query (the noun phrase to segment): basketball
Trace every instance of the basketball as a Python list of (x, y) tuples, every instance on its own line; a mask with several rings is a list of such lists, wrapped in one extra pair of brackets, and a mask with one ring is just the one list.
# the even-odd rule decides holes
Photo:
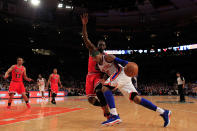
[(125, 66), (124, 71), (127, 76), (132, 77), (137, 76), (138, 72), (138, 65), (137, 64), (133, 62), (130, 62)]

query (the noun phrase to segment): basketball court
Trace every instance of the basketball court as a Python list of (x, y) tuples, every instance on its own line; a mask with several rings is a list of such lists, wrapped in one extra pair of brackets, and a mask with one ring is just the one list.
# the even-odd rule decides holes
[(0, 100), (0, 129), (3, 131), (46, 131), (44, 130), (53, 131), (94, 131), (92, 130), (101, 131), (132, 131), (130, 130), (139, 131), (186, 131), (197, 131), (196, 121), (197, 123), (197, 99), (187, 97), (186, 103), (181, 103), (177, 102), (179, 97), (173, 96), (152, 96), (144, 97), (158, 105), (158, 106), (172, 110), (171, 122), (170, 126), (166, 128), (163, 128), (163, 121), (159, 114), (151, 111), (133, 103), (129, 103), (123, 96), (116, 96), (116, 103), (118, 111), (123, 122), (119, 124), (112, 126), (101, 126), (101, 122), (105, 121), (105, 118), (103, 117), (102, 110), (96, 107), (90, 105), (87, 101), (86, 97), (57, 97), (57, 105), (52, 105), (47, 98), (44, 100), (40, 98), (31, 98), (30, 101), (32, 107), (31, 109), (27, 109), (24, 102), (20, 99), (15, 99), (12, 107), (10, 111), (6, 109), (7, 104), (7, 100)]

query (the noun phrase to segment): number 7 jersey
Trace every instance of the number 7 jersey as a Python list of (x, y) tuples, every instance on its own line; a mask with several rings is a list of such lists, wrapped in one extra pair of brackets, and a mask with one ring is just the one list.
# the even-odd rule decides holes
[(12, 81), (17, 82), (22, 82), (23, 80), (24, 71), (24, 69), (25, 71), (24, 66), (19, 67), (16, 65), (15, 65), (13, 70), (12, 71)]

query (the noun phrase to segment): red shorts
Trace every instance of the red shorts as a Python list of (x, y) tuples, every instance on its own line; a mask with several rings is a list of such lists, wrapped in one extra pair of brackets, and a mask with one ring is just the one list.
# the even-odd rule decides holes
[(100, 73), (96, 73), (94, 74), (87, 74), (86, 79), (86, 95), (89, 96), (95, 96), (96, 95), (94, 90), (97, 85), (99, 85), (101, 77), (101, 74)]
[(17, 82), (11, 81), (9, 88), (8, 94), (9, 93), (16, 93), (21, 94), (26, 92), (26, 90), (24, 86), (23, 82)]
[(56, 93), (57, 95), (58, 91), (58, 84), (51, 84), (51, 89), (52, 93)]

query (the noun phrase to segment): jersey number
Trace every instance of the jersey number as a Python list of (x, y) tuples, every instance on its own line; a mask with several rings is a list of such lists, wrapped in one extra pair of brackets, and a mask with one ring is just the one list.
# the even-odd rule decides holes
[(21, 74), (16, 74), (16, 78), (20, 78), (21, 76)]

